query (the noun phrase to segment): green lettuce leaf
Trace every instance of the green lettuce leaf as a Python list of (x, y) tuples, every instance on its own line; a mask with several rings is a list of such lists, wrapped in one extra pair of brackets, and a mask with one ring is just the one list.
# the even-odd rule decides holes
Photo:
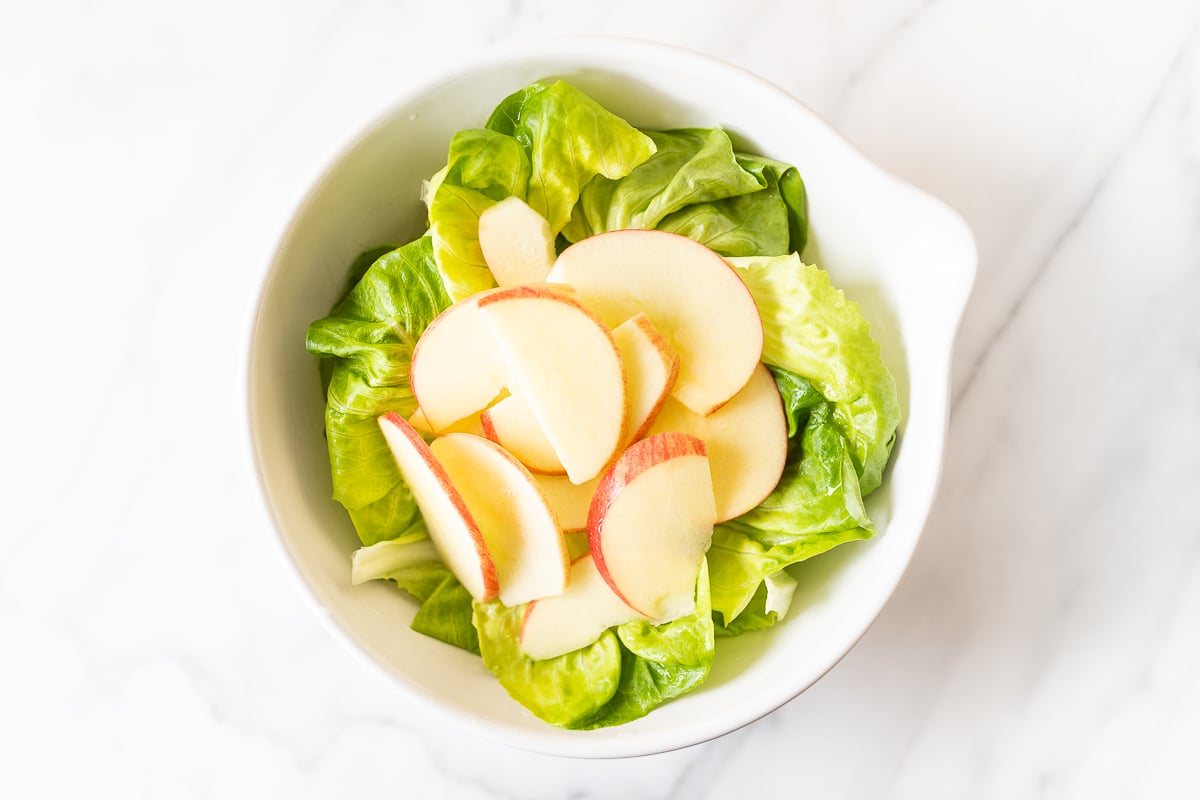
[(750, 193), (694, 204), (673, 213), (660, 222), (659, 229), (680, 234), (698, 241), (724, 256), (770, 256), (802, 251), (807, 241), (807, 199), (803, 183), (796, 168), (769, 159), (738, 153), (737, 162), (743, 170), (755, 176), (764, 189)]
[(524, 197), (528, 188), (530, 165), (528, 156), (515, 139), (490, 130), (464, 130), (454, 136), (450, 145), (447, 166), (432, 179), (427, 190), (430, 230), (436, 262), (449, 295), (456, 301), (472, 294), (495, 286), (495, 281), (485, 262), (478, 240), (479, 217), (488, 207), (509, 196)]
[(703, 564), (697, 583), (696, 610), (685, 617), (657, 626), (644, 622), (630, 622), (604, 632), (595, 643), (557, 658), (535, 661), (527, 657), (520, 648), (518, 638), (524, 606), (506, 608), (497, 601), (475, 605), (475, 620), (484, 661), (511, 696), (545, 722), (573, 729), (591, 729), (621, 724), (645, 715), (654, 708), (700, 685), (706, 678), (713, 662), (715, 637), (709, 598), (707, 569)]
[(875, 528), (863, 508), (858, 479), (846, 440), (833, 421), (834, 406), (825, 401), (812, 410), (801, 440), (789, 442), (789, 453), (781, 481), (763, 503), (734, 520), (716, 526), (709, 555), (713, 610), (721, 612), (725, 628), (749, 605), (764, 578), (789, 565), (822, 553), (840, 544), (873, 536)]
[(352, 556), (351, 582), (356, 585), (372, 580), (386, 579), (411, 567), (421, 566), (432, 562), (440, 564), (440, 557), (422, 524), (394, 539), (381, 541), (356, 550)]
[(901, 414), (895, 381), (883, 361), (880, 345), (870, 334), (870, 326), (862, 316), (856, 303), (847, 300), (842, 291), (833, 287), (825, 270), (802, 263), (796, 254), (774, 258), (731, 259), (754, 296), (764, 323), (763, 361), (809, 379), (822, 395), (835, 404), (834, 421), (846, 436), (864, 497), (879, 487), (891, 450)]
[(402, 535), (421, 523), (418, 508), (402, 478), (375, 419), (390, 410), (407, 416), (415, 407), (409, 384), (408, 368), (414, 343), (432, 319), (450, 304), (435, 263), (430, 239), (426, 237), (381, 256), (327, 318), (314, 322), (308, 329), (306, 346), (313, 355), (336, 358), (327, 391), (326, 434), (330, 457), (334, 499), (346, 507), (362, 542), (368, 545)]
[[(473, 621), (473, 597), (443, 565), (444, 576), (441, 582), (425, 597), (410, 626), (412, 630), (480, 655), (480, 643)], [(408, 574), (394, 579), (402, 588), (417, 587), (418, 581), (423, 591), (427, 585), (429, 571), (423, 574), (415, 570)]]
[(563, 230), (564, 236), (573, 242), (600, 232), (630, 228), (654, 229), (668, 215), (690, 205), (757, 192), (767, 184), (765, 178), (742, 169), (734, 155), (732, 142), (722, 129), (714, 128), (645, 132), (654, 141), (655, 154), (618, 180), (596, 177), (585, 186), (573, 211), (570, 223)]
[(618, 725), (640, 718), (656, 707), (697, 687), (707, 678), (715, 655), (715, 636), (709, 594), (707, 565), (703, 563), (697, 585), (696, 608), (693, 613), (671, 622), (656, 626), (644, 621), (628, 622), (616, 628), (622, 651), (621, 679), (613, 698), (597, 715), (572, 727), (588, 729)]
[(768, 367), (774, 377), (782, 399), (788, 424), (788, 439), (793, 438), (803, 431), (812, 409), (827, 401), (809, 380), (778, 367)]
[(558, 234), (567, 223), (585, 185), (596, 176), (611, 179), (620, 179), (656, 152), (652, 139), (569, 84), (559, 81), (552, 84), (535, 83), (511, 95), (500, 103), (487, 122), (487, 128), (515, 139), (529, 157), (531, 170), (525, 201), (548, 220), (552, 234)]
[(498, 601), (474, 604), (474, 622), (484, 663), (511, 696), (545, 722), (564, 727), (572, 727), (598, 714), (616, 693), (622, 674), (621, 648), (617, 635), (611, 630), (606, 631), (593, 644), (554, 659), (535, 661), (524, 655), (519, 644), (520, 625), (525, 605), (507, 608)]
[(790, 606), (797, 584), (796, 580), (781, 570), (765, 576), (749, 602), (739, 615), (727, 625), (717, 622), (715, 632), (717, 637), (731, 637), (771, 627), (785, 616)]

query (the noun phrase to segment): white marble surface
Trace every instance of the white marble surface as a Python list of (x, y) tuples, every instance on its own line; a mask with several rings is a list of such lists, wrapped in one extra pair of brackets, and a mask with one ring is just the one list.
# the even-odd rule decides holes
[[(5, 3), (0, 9), (0, 186), (6, 362), (0, 406), (5, 432), (0, 471), (0, 797), (29, 797), (900, 798), (1156, 798), (1200, 796), (1200, 524), (1191, 513), (1200, 472), (1200, 13), (1198, 3), (971, 0), (482, 2), (84, 2)], [(575, 762), (508, 750), (425, 717), (329, 636), (283, 568), (250, 474), (239, 377), (256, 288), (283, 225), (323, 162), (393, 97), (464, 55), (513, 36), (574, 32), (638, 35), (704, 50), (760, 73), (804, 99), (878, 162), (959, 208), (979, 237), (980, 277), (960, 337), (944, 487), (908, 574), (878, 622), (838, 668), (800, 698), (750, 728), (686, 751), (621, 762)]]

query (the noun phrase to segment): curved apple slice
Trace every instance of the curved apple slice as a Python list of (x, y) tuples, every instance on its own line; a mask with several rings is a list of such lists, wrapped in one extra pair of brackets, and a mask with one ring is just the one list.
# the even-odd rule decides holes
[(519, 394), (511, 394), (480, 413), (482, 434), (508, 451), (526, 466), (531, 472), (548, 475), (564, 475), (565, 471), (562, 464), (528, 404)]
[(558, 522), (532, 475), (507, 451), (487, 439), (469, 434), (451, 433), (438, 438), (430, 446), (431, 452), (444, 468), (478, 525), (495, 566), (501, 603), (510, 606), (561, 593), (566, 585), (569, 564), (566, 547)]
[(600, 574), (590, 554), (583, 554), (571, 564), (569, 585), (561, 595), (545, 598), (531, 603), (526, 607), (522, 620), (519, 639), (521, 648), (530, 659), (539, 660), (552, 658), (577, 650), (594, 642), (608, 628), (642, 617), (616, 596)]
[(669, 621), (691, 612), (695, 606), (695, 587), (700, 565), (710, 544), (716, 515), (712, 482), (704, 442), (691, 435), (671, 432), (653, 435), (630, 446), (600, 481), (590, 509), (588, 524), (590, 551), (604, 580), (625, 603), (657, 624)]
[(475, 600), (486, 601), (494, 599), (499, 591), (496, 566), (476, 519), (445, 469), (415, 429), (395, 412), (388, 412), (377, 420), (400, 471), (411, 491), (425, 520), (431, 539), (442, 560)]
[(627, 378), (627, 401), (629, 408), (629, 441), (635, 441), (645, 434), (668, 398), (677, 378), (679, 367), (679, 357), (645, 314), (641, 312), (613, 329), (613, 337), (621, 352)]
[(433, 320), (419, 339), (413, 351), (410, 373), (411, 389), (427, 423), (436, 434), (445, 432), (458, 421), (487, 407), (501, 393), (508, 379), (507, 367), (503, 358), (493, 342), (493, 337), (479, 314), (478, 303), (490, 293), (485, 291), (454, 304)]
[(744, 386), (761, 357), (764, 331), (755, 301), (734, 268), (714, 252), (687, 237), (655, 230), (618, 230), (592, 236), (575, 243), (562, 252), (546, 280), (573, 286), (584, 304), (595, 311), (608, 326), (616, 326), (643, 310), (679, 355), (680, 365), (673, 395), (693, 411), (704, 416), (718, 408)]
[(485, 209), (479, 217), (478, 240), (484, 259), (500, 287), (543, 282), (552, 267), (556, 257), (554, 239), (547, 220), (515, 195)]
[(779, 483), (787, 457), (787, 422), (778, 388), (769, 370), (760, 364), (742, 390), (714, 413), (703, 417), (694, 413), (673, 398), (668, 400), (650, 428), (651, 434), (672, 431), (692, 434), (705, 442), (711, 467), (718, 522), (732, 519), (760, 504)]
[(479, 311), (510, 371), (512, 389), (524, 398), (572, 482), (581, 483), (591, 479), (612, 462), (627, 433), (626, 382), (621, 355), (608, 328), (573, 297), (553, 286), (520, 286), (496, 290), (479, 299)]

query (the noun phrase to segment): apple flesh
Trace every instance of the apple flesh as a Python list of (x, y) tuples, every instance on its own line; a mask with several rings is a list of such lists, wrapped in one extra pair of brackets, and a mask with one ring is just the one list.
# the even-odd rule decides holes
[(621, 352), (627, 378), (627, 396), (630, 433), (628, 441), (635, 441), (645, 434), (668, 398), (677, 378), (679, 367), (679, 358), (645, 313), (639, 313), (613, 329), (613, 336)]
[(549, 659), (577, 650), (594, 642), (608, 628), (642, 617), (616, 596), (600, 574), (591, 555), (585, 553), (571, 564), (569, 585), (562, 594), (532, 602), (525, 608), (520, 630), (520, 646), (527, 656), (535, 660)]
[(500, 395), (508, 379), (507, 366), (479, 312), (479, 303), (490, 294), (485, 292), (465, 299), (453, 305), (433, 320), (422, 335), (414, 348), (410, 370), (411, 389), (427, 423), (434, 433), (446, 433), (454, 423), (487, 407)]
[(559, 476), (535, 474), (535, 478), (559, 521), (561, 529), (565, 532), (587, 531), (588, 516), (592, 500), (600, 480), (599, 476), (582, 484), (574, 484), (565, 476)]
[(595, 311), (606, 324), (614, 328), (640, 311), (645, 312), (681, 359), (673, 395), (696, 414), (706, 415), (717, 409), (743, 387), (761, 358), (764, 332), (755, 301), (734, 268), (714, 252), (685, 236), (654, 230), (616, 230), (585, 238), (563, 250), (546, 280), (571, 285), (576, 290), (582, 303)]
[(518, 197), (512, 196), (484, 210), (479, 219), (478, 240), (485, 260), (499, 287), (544, 282), (556, 258), (554, 239), (547, 220)]
[[(462, 419), (448, 426), (443, 432), (452, 432), (469, 433), (480, 436), (484, 435), (484, 426), (481, 419), (481, 413), (476, 413)], [(424, 436), (431, 437), (437, 435), (419, 406), (408, 418), (408, 422), (420, 433)]]
[(377, 420), (396, 462), (422, 513), (432, 541), (442, 560), (475, 600), (486, 601), (494, 599), (499, 591), (496, 566), (482, 532), (467, 504), (446, 471), (416, 430), (395, 412), (388, 412)]
[(716, 513), (710, 469), (704, 442), (691, 435), (673, 432), (653, 435), (630, 446), (601, 479), (589, 511), (588, 530), (590, 551), (605, 582), (628, 606), (658, 624), (684, 616), (694, 610), (696, 582), (700, 567), (711, 540)]
[(627, 433), (626, 380), (621, 356), (609, 329), (587, 309), (566, 293), (542, 286), (519, 286), (493, 291), (479, 300), (479, 311), (507, 365), (513, 392), (523, 396), (572, 483), (582, 483), (598, 475), (614, 458)]
[(495, 566), (501, 603), (510, 606), (561, 593), (566, 585), (569, 566), (566, 547), (558, 522), (532, 475), (511, 454), (487, 439), (469, 434), (452, 433), (441, 436), (430, 445), (431, 452), (442, 465), (477, 523)]
[(743, 389), (718, 410), (707, 416), (698, 416), (673, 398), (668, 400), (650, 428), (651, 434), (673, 431), (691, 434), (705, 441), (711, 467), (718, 522), (729, 520), (759, 505), (777, 485), (782, 475), (787, 455), (787, 420), (778, 388), (769, 370), (760, 363)]
[(565, 471), (560, 460), (546, 436), (528, 404), (520, 394), (511, 394), (480, 413), (479, 418), (483, 435), (511, 453), (533, 473), (550, 475), (564, 475)]

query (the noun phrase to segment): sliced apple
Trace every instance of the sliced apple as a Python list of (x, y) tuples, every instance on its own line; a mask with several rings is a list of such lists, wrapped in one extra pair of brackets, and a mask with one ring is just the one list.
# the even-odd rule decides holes
[(553, 265), (556, 257), (554, 239), (547, 220), (518, 197), (512, 196), (484, 210), (479, 218), (478, 239), (485, 261), (500, 287), (543, 282)]
[(627, 431), (626, 382), (621, 356), (609, 329), (577, 300), (557, 289), (534, 285), (498, 289), (479, 299), (479, 311), (506, 363), (514, 393), (521, 393), (572, 482), (582, 483), (596, 476), (614, 459)]
[(433, 429), (419, 405), (407, 419), (410, 425), (418, 432), (423, 435), (434, 435)]
[(592, 500), (600, 480), (599, 476), (582, 484), (574, 484), (565, 476), (541, 475), (535, 474), (535, 478), (544, 493), (564, 532), (586, 531), (588, 516)]
[(506, 363), (493, 343), (491, 334), (480, 316), (478, 303), (490, 293), (484, 292), (457, 302), (433, 320), (422, 335), (414, 348), (410, 370), (411, 389), (429, 426), (436, 433), (446, 432), (454, 423), (483, 409), (493, 402), (503, 390), (508, 378)]
[(604, 580), (625, 603), (656, 623), (671, 621), (694, 610), (695, 586), (702, 560), (710, 544), (716, 515), (712, 482), (704, 442), (691, 435), (671, 432), (653, 435), (630, 446), (600, 481), (590, 509), (588, 524), (590, 551)]
[(525, 609), (520, 630), (520, 647), (533, 660), (549, 659), (577, 650), (594, 642), (608, 628), (642, 617), (615, 595), (598, 571), (591, 554), (584, 554), (571, 564), (569, 582), (566, 590), (560, 595), (531, 602)]
[(422, 513), (432, 541), (442, 560), (459, 581), (476, 600), (487, 601), (494, 599), (499, 591), (496, 566), (476, 519), (443, 466), (415, 429), (394, 411), (379, 417), (378, 422), (395, 460)]
[(561, 593), (565, 587), (569, 568), (566, 547), (558, 522), (532, 475), (507, 451), (487, 439), (469, 434), (451, 433), (438, 438), (430, 446), (431, 452), (442, 465), (477, 522), (495, 566), (501, 603), (510, 606)]
[[(479, 412), (459, 420), (445, 428), (443, 432), (452, 432), (469, 433), (480, 436), (484, 435), (484, 426)], [(424, 436), (437, 436), (422, 410), (418, 407), (408, 418), (408, 422), (420, 433)]]
[(707, 416), (697, 415), (673, 398), (668, 399), (650, 429), (651, 434), (672, 431), (692, 434), (705, 442), (711, 467), (718, 522), (734, 518), (760, 504), (779, 483), (787, 456), (787, 422), (778, 388), (769, 370), (760, 363), (744, 388), (718, 410)]
[(627, 440), (635, 441), (644, 435), (668, 398), (678, 375), (679, 357), (645, 314), (641, 312), (613, 329), (613, 336), (621, 352), (627, 378), (627, 398), (630, 433)]
[(559, 458), (546, 436), (528, 403), (518, 394), (511, 394), (480, 413), (481, 429), (486, 437), (506, 449), (534, 473), (552, 475), (564, 475), (565, 471)]
[(679, 372), (672, 394), (693, 411), (704, 416), (718, 408), (743, 387), (761, 357), (764, 331), (754, 299), (734, 268), (714, 252), (687, 237), (655, 230), (617, 230), (588, 237), (568, 247), (560, 256), (546, 280), (574, 286), (583, 304), (594, 310), (607, 325), (614, 328), (640, 311), (646, 313), (680, 358)]

